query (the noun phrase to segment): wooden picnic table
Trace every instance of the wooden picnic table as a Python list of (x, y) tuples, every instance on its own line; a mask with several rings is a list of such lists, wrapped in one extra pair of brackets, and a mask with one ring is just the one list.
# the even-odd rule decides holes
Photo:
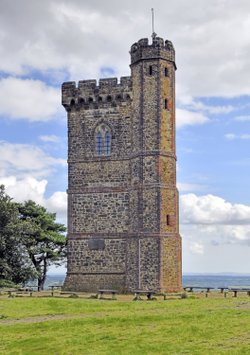
[(23, 286), (25, 287), (14, 288), (8, 289), (3, 290), (8, 293), (9, 297), (11, 297), (15, 295), (22, 295), (28, 293), (29, 293), (30, 296), (32, 296), (34, 287), (36, 290), (37, 286)]
[(34, 291), (40, 291), (40, 287), (31, 285), (27, 285), (23, 287), (17, 289), (17, 293), (21, 294), (30, 293), (28, 294), (32, 297)]

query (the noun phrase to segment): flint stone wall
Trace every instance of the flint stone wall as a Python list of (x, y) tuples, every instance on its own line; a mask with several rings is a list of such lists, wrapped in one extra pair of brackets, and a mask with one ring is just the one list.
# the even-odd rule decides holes
[[(152, 46), (145, 38), (131, 46), (131, 77), (122, 77), (119, 84), (116, 78), (101, 79), (97, 85), (96, 80), (82, 80), (77, 85), (73, 82), (63, 83), (62, 88), (62, 102), (68, 114), (68, 258), (67, 275), (64, 288), (70, 290), (91, 292), (103, 288), (113, 288), (125, 293), (139, 288), (160, 291), (177, 291), (181, 289), (181, 240), (179, 234), (178, 203), (178, 192), (176, 188), (175, 119), (175, 55), (172, 43), (154, 36)], [(111, 155), (96, 156), (95, 133), (98, 127), (103, 124), (109, 128), (111, 135)]]

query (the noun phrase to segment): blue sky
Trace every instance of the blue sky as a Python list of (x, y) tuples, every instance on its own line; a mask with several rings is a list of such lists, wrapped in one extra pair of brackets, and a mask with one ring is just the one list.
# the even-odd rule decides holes
[(155, 30), (159, 36), (172, 41), (175, 47), (177, 69), (176, 76), (178, 183), (180, 194), (180, 229), (183, 240), (183, 272), (250, 272), (250, 191), (249, 186), (250, 164), (250, 87), (249, 60), (250, 2), (243, 0), (189, 0), (178, 0), (171, 2), (140, 0), (136, 2), (129, 0), (125, 2), (92, 0), (72, 0), (68, 2), (60, 0), (23, 0), (15, 2), (0, 0), (0, 183), (4, 183), (7, 191), (14, 199), (21, 201), (31, 198), (57, 214), (58, 220), (66, 223), (67, 155), (67, 128), (66, 113), (61, 106), (60, 88), (63, 81), (130, 75), (129, 62), (129, 48), (135, 41), (151, 35), (151, 7), (155, 7)]

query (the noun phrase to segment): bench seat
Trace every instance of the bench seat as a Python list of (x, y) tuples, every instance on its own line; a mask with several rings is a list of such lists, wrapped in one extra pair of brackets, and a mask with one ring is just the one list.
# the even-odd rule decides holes
[(145, 295), (146, 296), (148, 300), (152, 300), (155, 299), (156, 291), (150, 290), (134, 290), (133, 292), (135, 295), (134, 300), (142, 300), (141, 295)]
[(183, 287), (184, 290), (188, 292), (193, 292), (193, 289), (197, 289), (206, 290), (206, 292), (210, 292), (210, 290), (214, 289), (214, 287), (206, 286), (187, 286)]
[(103, 289), (99, 289), (101, 290), (98, 290), (97, 298), (102, 299), (104, 294), (110, 294), (112, 295), (112, 299), (116, 299), (116, 296), (118, 292), (117, 290)]

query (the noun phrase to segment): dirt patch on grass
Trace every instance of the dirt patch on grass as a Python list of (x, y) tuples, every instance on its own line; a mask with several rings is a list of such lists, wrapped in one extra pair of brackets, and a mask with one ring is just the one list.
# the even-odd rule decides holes
[(236, 307), (240, 309), (246, 309), (250, 310), (250, 301), (246, 301), (244, 302), (240, 302), (239, 305), (238, 303)]
[(36, 316), (27, 318), (17, 319), (1, 319), (0, 321), (0, 325), (3, 324), (11, 324), (9, 325), (16, 324), (22, 324), (35, 323), (51, 321), (60, 320), (66, 320), (84, 318), (96, 318), (106, 316), (108, 315), (105, 313), (95, 313), (93, 314), (58, 314), (54, 315)]

